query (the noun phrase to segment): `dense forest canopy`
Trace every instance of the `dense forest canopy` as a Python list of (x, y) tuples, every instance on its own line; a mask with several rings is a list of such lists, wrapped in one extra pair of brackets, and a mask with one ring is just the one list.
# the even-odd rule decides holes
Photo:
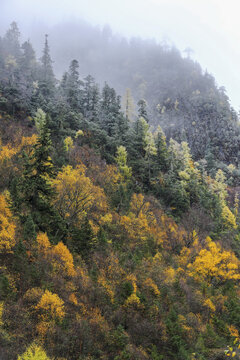
[[(73, 56), (61, 77), (55, 78), (52, 52), (48, 35), (43, 39), (41, 56), (38, 60), (30, 40), (21, 43), (18, 25), (13, 22), (7, 32), (0, 37), (0, 308), (0, 357), (4, 360), (48, 359), (69, 360), (97, 359), (218, 360), (239, 356), (240, 307), (239, 286), (240, 275), (239, 156), (239, 126), (237, 114), (230, 106), (224, 89), (216, 87), (214, 78), (201, 70), (200, 65), (188, 58), (183, 58), (176, 49), (141, 40), (127, 41), (112, 35), (109, 29), (93, 29), (79, 46), (78, 56)], [(55, 62), (64, 62), (64, 55), (54, 56)], [(71, 42), (65, 52), (75, 51)], [(84, 74), (87, 68), (93, 71), (91, 75)], [(99, 86), (93, 75), (101, 82)]]

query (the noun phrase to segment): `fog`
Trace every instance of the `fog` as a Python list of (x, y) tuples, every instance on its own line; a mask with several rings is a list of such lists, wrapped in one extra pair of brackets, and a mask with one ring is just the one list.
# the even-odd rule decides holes
[[(239, 17), (240, 3), (236, 0), (225, 1), (221, 0), (103, 0), (60, 0), (44, 0), (40, 1), (26, 0), (0, 0), (0, 31), (2, 35), (13, 20), (17, 21), (23, 38), (30, 38), (39, 55), (43, 40), (43, 36), (46, 32), (50, 35), (49, 39), (51, 48), (55, 56), (54, 60), (57, 71), (61, 71), (57, 66), (58, 61), (55, 41), (61, 41), (56, 35), (61, 27), (61, 34), (65, 28), (65, 40), (71, 37), (73, 29), (69, 24), (77, 24), (80, 18), (95, 26), (109, 24), (113, 32), (128, 37), (136, 36), (164, 41), (175, 44), (178, 49), (183, 52), (185, 48), (190, 47), (193, 51), (191, 56), (199, 62), (202, 67), (214, 75), (219, 86), (224, 86), (233, 106), (238, 110), (240, 105), (240, 73), (239, 69), (240, 57), (239, 41), (240, 41)], [(63, 48), (65, 44), (58, 44), (58, 48)], [(80, 34), (84, 36), (88, 34)]]

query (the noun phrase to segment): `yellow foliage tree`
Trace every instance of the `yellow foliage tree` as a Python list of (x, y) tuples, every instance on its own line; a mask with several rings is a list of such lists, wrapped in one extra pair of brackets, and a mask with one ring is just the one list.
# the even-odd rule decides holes
[(73, 257), (71, 253), (67, 247), (63, 242), (59, 242), (57, 245), (53, 246), (50, 243), (48, 237), (46, 233), (39, 233), (37, 236), (37, 246), (40, 253), (42, 257), (42, 255), (50, 261), (53, 266), (54, 270), (62, 273), (67, 275), (68, 276), (73, 276), (75, 275), (75, 271), (74, 266)]
[(240, 280), (239, 268), (240, 262), (232, 252), (227, 251), (223, 250), (220, 246), (214, 242), (209, 238), (207, 238), (207, 248), (200, 251), (198, 257), (197, 255), (193, 263), (188, 264), (188, 275), (200, 281), (206, 281), (211, 283), (212, 279), (214, 278), (218, 280)]
[(21, 141), (16, 147), (12, 146), (12, 144), (8, 143), (6, 145), (2, 145), (1, 140), (0, 141), (0, 164), (2, 163), (6, 164), (13, 156), (21, 152), (23, 149), (26, 150), (29, 148), (31, 148), (33, 144), (35, 144), (37, 140), (37, 136), (35, 134), (30, 137), (24, 137), (24, 135), (21, 139)]
[(9, 252), (15, 244), (15, 225), (13, 221), (13, 217), (8, 205), (6, 198), (3, 194), (0, 194), (0, 253), (3, 252)]
[(49, 248), (50, 250), (51, 245), (47, 235), (46, 233), (39, 233), (37, 236), (36, 242), (37, 240), (38, 247), (41, 252), (46, 252)]
[(141, 242), (146, 240), (151, 234), (151, 225), (156, 225), (156, 220), (153, 214), (149, 209), (150, 205), (148, 202), (144, 202), (144, 196), (141, 194), (134, 194), (131, 201), (130, 206), (130, 211), (128, 216), (121, 216), (120, 222), (123, 227), (127, 233), (130, 239), (131, 239), (135, 242)]
[(2, 302), (0, 302), (0, 329), (3, 325), (3, 319), (2, 319), (4, 307), (4, 303)]
[(84, 165), (79, 165), (75, 170), (70, 166), (64, 167), (53, 181), (53, 186), (55, 187), (57, 194), (55, 204), (63, 218), (67, 221), (68, 225), (79, 225), (89, 211), (92, 210), (91, 214), (95, 210), (99, 215), (107, 209), (107, 205), (106, 198), (102, 189), (94, 185), (89, 177), (85, 176), (86, 168)]
[(18, 356), (17, 360), (50, 360), (50, 359), (46, 354), (42, 347), (38, 345), (35, 342), (28, 347), (24, 353), (24, 354)]
[(50, 321), (61, 320), (64, 318), (65, 314), (64, 307), (64, 303), (62, 299), (60, 299), (58, 295), (46, 290), (42, 296), (39, 302), (36, 306), (35, 308), (39, 313), (39, 318), (44, 321)]
[(222, 211), (222, 217), (224, 221), (225, 226), (228, 228), (232, 228), (237, 229), (236, 218), (234, 214), (231, 211), (227, 205), (224, 205)]
[(71, 253), (67, 247), (62, 243), (64, 242), (60, 242), (55, 246), (53, 247), (52, 252), (52, 253), (56, 259), (53, 262), (54, 268), (58, 271), (65, 272), (69, 276), (74, 276), (75, 274), (73, 259), (73, 257)]
[(72, 138), (69, 136), (65, 138), (64, 141), (64, 147), (67, 152), (73, 148), (74, 146)]
[(151, 278), (148, 278), (144, 281), (144, 285), (145, 287), (150, 289), (152, 293), (156, 296), (159, 296), (160, 294), (160, 292), (157, 285), (156, 284)]

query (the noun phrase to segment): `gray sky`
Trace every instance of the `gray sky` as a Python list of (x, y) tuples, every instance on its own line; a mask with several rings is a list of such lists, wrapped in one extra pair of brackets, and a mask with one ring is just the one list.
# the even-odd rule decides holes
[(192, 57), (198, 61), (204, 69), (206, 69), (215, 76), (218, 85), (226, 88), (232, 104), (236, 110), (240, 110), (240, 28), (239, 24), (240, 0), (0, 0), (0, 32), (6, 29), (11, 21), (16, 20), (22, 32), (29, 35), (32, 28), (45, 23), (53, 25), (63, 21), (75, 20), (82, 18), (95, 25), (109, 24), (115, 32), (128, 36), (140, 36), (146, 38), (155, 38), (160, 41), (166, 39), (173, 43), (182, 51), (187, 47), (191, 47), (194, 51)]

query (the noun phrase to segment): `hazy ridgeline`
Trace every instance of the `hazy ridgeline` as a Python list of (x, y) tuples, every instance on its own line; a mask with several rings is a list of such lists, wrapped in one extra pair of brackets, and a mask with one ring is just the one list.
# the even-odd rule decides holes
[(47, 28), (43, 26), (32, 32), (30, 41), (32, 41), (37, 51), (37, 57), (41, 57), (44, 40), (44, 33), (49, 33), (50, 52), (56, 77), (60, 80), (73, 58), (78, 61), (80, 78), (84, 78), (90, 73), (102, 87), (105, 81), (122, 96), (122, 102), (123, 112), (126, 112), (126, 98), (132, 95), (130, 112), (132, 119), (136, 119), (137, 111), (137, 102), (141, 99), (145, 99), (147, 103), (147, 110), (151, 125), (155, 128), (160, 124), (166, 134), (168, 141), (171, 137), (179, 141), (187, 140), (195, 159), (201, 159), (211, 152), (217, 160), (238, 165), (239, 133), (237, 114), (231, 107), (224, 88), (218, 88), (213, 77), (208, 72), (203, 72), (200, 65), (188, 57), (182, 57), (181, 53), (174, 47), (164, 44), (160, 44), (153, 40), (145, 40), (138, 38), (127, 39), (112, 32), (108, 25), (103, 28), (93, 26), (83, 21), (71, 23), (64, 23)]

